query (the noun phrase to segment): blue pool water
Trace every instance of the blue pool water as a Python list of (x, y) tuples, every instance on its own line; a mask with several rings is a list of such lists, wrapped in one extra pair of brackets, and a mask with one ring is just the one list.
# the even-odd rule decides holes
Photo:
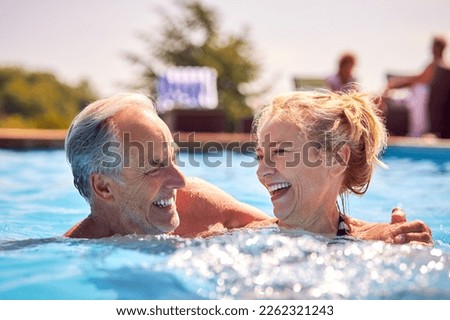
[[(67, 229), (87, 215), (89, 208), (73, 186), (71, 175), (62, 150), (21, 152), (0, 150), (0, 299), (294, 299), (450, 299), (450, 167), (450, 149), (396, 148), (388, 149), (384, 157), (390, 170), (377, 170), (368, 192), (363, 198), (350, 198), (349, 213), (356, 217), (371, 221), (389, 221), (391, 208), (400, 204), (406, 211), (410, 220), (421, 219), (431, 226), (436, 243), (433, 247), (385, 244), (380, 242), (360, 242), (328, 243), (323, 239), (300, 232), (291, 234), (280, 233), (276, 228), (237, 231), (206, 239), (185, 239), (167, 236), (129, 236), (95, 240), (67, 239), (61, 236)], [(241, 166), (252, 162), (251, 156), (228, 153), (206, 159), (220, 165), (214, 169), (205, 167), (205, 155), (184, 153), (179, 156), (183, 171), (188, 175), (198, 176), (216, 184), (237, 198), (270, 213), (271, 205), (265, 190), (257, 181), (254, 166)]]

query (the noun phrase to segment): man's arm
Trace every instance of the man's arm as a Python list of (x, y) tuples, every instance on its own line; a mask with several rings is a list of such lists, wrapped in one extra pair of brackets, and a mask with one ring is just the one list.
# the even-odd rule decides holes
[(253, 222), (271, 219), (268, 215), (256, 208), (247, 204), (240, 202), (224, 191), (210, 183), (198, 178), (189, 177), (184, 188), (177, 190), (176, 204), (180, 218), (180, 226), (172, 233), (185, 237), (191, 237), (215, 234), (224, 230), (243, 227)]

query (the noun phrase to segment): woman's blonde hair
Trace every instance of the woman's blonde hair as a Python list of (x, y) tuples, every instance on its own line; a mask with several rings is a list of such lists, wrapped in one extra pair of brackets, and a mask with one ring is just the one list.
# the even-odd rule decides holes
[(319, 143), (323, 152), (331, 152), (337, 145), (345, 143), (350, 147), (351, 154), (347, 164), (347, 168), (340, 193), (341, 195), (347, 192), (361, 195), (366, 192), (371, 179), (374, 166), (379, 165), (384, 166), (379, 157), (386, 145), (387, 139), (387, 133), (377, 105), (375, 97), (353, 90), (349, 92), (333, 92), (326, 90), (319, 91), (304, 91), (292, 92), (276, 96), (269, 106), (265, 107), (255, 118), (253, 125), (253, 130), (257, 139), (261, 130), (265, 123), (272, 119), (294, 123), (307, 140)]

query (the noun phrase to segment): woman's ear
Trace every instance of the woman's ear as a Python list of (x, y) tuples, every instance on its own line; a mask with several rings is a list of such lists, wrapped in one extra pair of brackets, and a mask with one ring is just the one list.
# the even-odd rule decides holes
[(350, 146), (346, 143), (344, 143), (337, 151), (337, 152), (332, 154), (333, 159), (332, 160), (332, 164), (333, 172), (337, 174), (343, 173), (346, 169), (350, 158), (351, 152)]
[(111, 178), (99, 173), (93, 173), (90, 177), (90, 181), (92, 189), (93, 195), (95, 194), (95, 196), (106, 201), (112, 200), (114, 198), (113, 195), (111, 184)]

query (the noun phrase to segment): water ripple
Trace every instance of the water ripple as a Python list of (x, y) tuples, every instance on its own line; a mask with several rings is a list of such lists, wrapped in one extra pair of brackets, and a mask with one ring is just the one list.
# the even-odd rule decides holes
[(170, 267), (183, 270), (187, 277), (206, 279), (214, 284), (214, 289), (203, 294), (209, 298), (220, 299), (224, 298), (241, 299), (401, 299), (405, 298), (424, 299), (450, 299), (449, 260), (449, 253), (436, 248), (406, 245), (391, 245), (380, 242), (352, 242), (331, 244), (307, 234), (301, 235), (284, 235), (268, 230), (239, 232), (206, 240), (207, 245), (186, 248), (176, 251), (168, 263)]

